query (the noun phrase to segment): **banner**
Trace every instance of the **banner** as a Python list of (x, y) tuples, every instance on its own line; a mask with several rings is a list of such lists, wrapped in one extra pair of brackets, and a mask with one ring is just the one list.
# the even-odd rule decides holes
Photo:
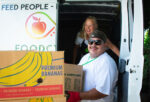
[(28, 0), (24, 1), (25, 0), (0, 0), (0, 50), (26, 50), (45, 51), (56, 51), (57, 45), (56, 40), (57, 42), (56, 27), (56, 10), (57, 12), (56, 5), (56, 0), (31, 0), (33, 1)]

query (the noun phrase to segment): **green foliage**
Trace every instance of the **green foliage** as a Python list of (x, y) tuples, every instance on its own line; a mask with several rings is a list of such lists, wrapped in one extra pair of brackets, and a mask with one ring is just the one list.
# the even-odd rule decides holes
[(143, 78), (143, 83), (142, 87), (143, 85), (142, 90), (144, 92), (148, 92), (149, 84), (148, 85), (149, 81), (148, 83), (149, 79), (150, 74), (149, 76), (150, 66), (150, 31), (148, 30), (147, 30), (145, 35), (144, 38), (144, 63)]
[(143, 79), (146, 79), (148, 75), (148, 72), (150, 68), (150, 31), (148, 30), (145, 35), (144, 40), (144, 66)]

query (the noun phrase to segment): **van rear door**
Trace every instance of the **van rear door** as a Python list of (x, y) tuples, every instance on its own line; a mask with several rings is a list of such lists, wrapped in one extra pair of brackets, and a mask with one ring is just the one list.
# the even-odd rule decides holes
[[(120, 70), (122, 82), (122, 93), (121, 102), (141, 102), (140, 97), (140, 93), (142, 86), (143, 67), (143, 13), (142, 0), (133, 0), (135, 1), (129, 0), (122, 0), (122, 33), (120, 55)], [(127, 22), (127, 23), (124, 22), (128, 21)], [(133, 10), (135, 11), (132, 11)]]

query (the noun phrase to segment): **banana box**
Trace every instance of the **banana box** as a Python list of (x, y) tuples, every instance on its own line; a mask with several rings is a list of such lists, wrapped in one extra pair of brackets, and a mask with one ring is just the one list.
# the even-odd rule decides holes
[(58, 95), (64, 95), (64, 53), (63, 51), (49, 52), (44, 52), (24, 51), (0, 51), (0, 100), (18, 98), (25, 98), (36, 97), (45, 96), (43, 97)]
[(33, 98), (25, 99), (18, 99), (4, 100), (0, 100), (0, 102), (66, 102), (66, 97), (65, 97), (62, 95), (60, 96), (46, 97)]

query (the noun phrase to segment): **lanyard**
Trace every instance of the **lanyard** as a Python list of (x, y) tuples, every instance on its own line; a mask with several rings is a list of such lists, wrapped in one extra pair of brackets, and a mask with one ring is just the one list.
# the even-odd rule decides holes
[[(97, 57), (93, 59), (89, 61), (88, 61), (81, 65), (85, 65), (95, 60)], [(90, 55), (88, 59), (89, 60), (90, 59)]]

